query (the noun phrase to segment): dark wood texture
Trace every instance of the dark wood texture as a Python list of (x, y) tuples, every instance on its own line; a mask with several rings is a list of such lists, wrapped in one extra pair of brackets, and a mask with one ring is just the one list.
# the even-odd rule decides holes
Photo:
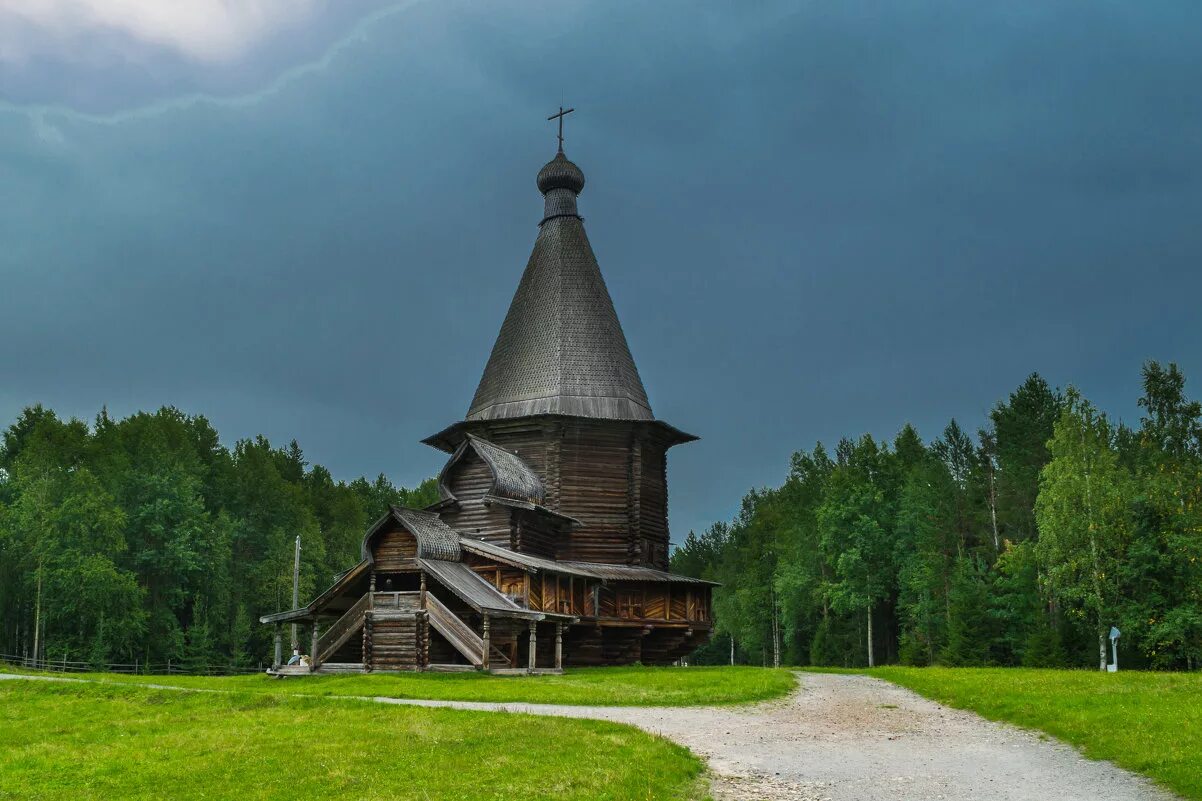
[[(565, 560), (641, 565), (667, 570), (669, 534), (667, 512), (666, 452), (670, 444), (654, 426), (632, 421), (544, 417), (464, 423), (464, 429), (519, 455), (544, 483), (546, 508), (581, 521), (578, 530), (558, 533), (550, 524), (528, 524), (529, 518), (520, 518), (521, 531), (511, 530), (506, 539), (499, 524), (485, 505), (442, 514), (453, 528), (471, 534), (479, 527), (481, 537), (516, 549)], [(464, 494), (454, 490), (463, 504), (469, 490), (485, 493), (490, 479), (481, 459), (465, 460), (452, 471), (454, 480), (463, 482)], [(483, 468), (480, 476), (473, 473), (475, 462)]]
[(487, 463), (474, 452), (468, 450), (452, 468), (446, 478), (447, 486), (459, 502), (457, 507), (446, 510), (440, 515), (447, 524), (459, 532), (511, 548), (511, 526), (509, 509), (503, 506), (485, 503), (484, 498), (492, 487), (493, 477)]
[(417, 542), (411, 534), (398, 527), (392, 530), (383, 532), (376, 536), (373, 543), (374, 566), (377, 573), (397, 572), (416, 569)]

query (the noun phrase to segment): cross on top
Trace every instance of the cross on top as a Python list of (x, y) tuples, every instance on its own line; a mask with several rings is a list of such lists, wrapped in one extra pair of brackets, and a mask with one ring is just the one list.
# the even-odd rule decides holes
[(560, 105), (559, 112), (548, 117), (547, 121), (558, 119), (558, 146), (559, 152), (563, 152), (563, 118), (568, 114), (574, 112), (574, 108), (565, 109)]

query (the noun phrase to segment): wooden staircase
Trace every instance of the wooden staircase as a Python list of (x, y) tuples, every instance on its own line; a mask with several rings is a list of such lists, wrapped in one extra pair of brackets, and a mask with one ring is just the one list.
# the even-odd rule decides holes
[(440, 634), (461, 654), (465, 657), (472, 666), (478, 667), (483, 664), (484, 647), (482, 638), (478, 635), (460, 618), (449, 609), (431, 593), (426, 594), (426, 603), (429, 625)]
[(348, 609), (318, 640), (316, 657), (319, 667), (335, 654), (339, 648), (362, 629), (367, 611), (371, 609), (372, 599), (370, 594), (365, 594)]
[[(429, 626), (440, 634), (469, 662), (468, 666), (439, 665), (430, 667), (434, 669), (443, 670), (457, 668), (480, 668), (483, 664), (484, 643), (482, 638), (465, 622), (433, 595), (427, 592), (426, 603)], [(510, 668), (509, 658), (493, 644), (489, 650), (490, 668)]]
[[(417, 592), (378, 592), (365, 594), (319, 637), (317, 645), (317, 670), (321, 672), (342, 672), (357, 669), (410, 670), (427, 668), (436, 670), (477, 669), (483, 665), (484, 643), (482, 637), (430, 592), (425, 594), (426, 610), (420, 608), (421, 594)], [(438, 633), (467, 661), (468, 665), (425, 665), (429, 627)], [(327, 662), (354, 636), (364, 637), (364, 664)], [(490, 667), (501, 669), (510, 668), (509, 658), (493, 645), (489, 650)]]

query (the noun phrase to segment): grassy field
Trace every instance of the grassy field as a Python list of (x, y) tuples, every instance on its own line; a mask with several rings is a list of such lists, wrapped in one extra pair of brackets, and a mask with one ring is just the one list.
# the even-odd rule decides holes
[(347, 695), (475, 701), (638, 706), (687, 706), (744, 703), (780, 697), (791, 691), (796, 683), (791, 671), (746, 667), (707, 667), (673, 668), (628, 667), (567, 670), (563, 675), (525, 676), (497, 676), (475, 673), (424, 673), (314, 676), (279, 680), (261, 675), (229, 677), (155, 676), (129, 676), (113, 674), (70, 674), (77, 677), (116, 682), (151, 683), (185, 687), (296, 695)]
[(126, 685), (13, 681), (0, 683), (0, 798), (29, 800), (84, 799), (238, 799), (242, 801), (304, 797), (352, 798), (356, 800), (538, 798), (571, 799), (696, 799), (704, 796), (702, 764), (684, 748), (629, 727), (601, 722), (515, 715), (500, 719), (493, 713), (400, 707), (273, 693), (185, 693)]
[(949, 706), (971, 710), (991, 719), (1005, 721), (1044, 732), (1076, 746), (1089, 758), (1103, 759), (1152, 778), (1186, 798), (1202, 800), (1202, 674), (1136, 672), (1102, 673), (1095, 671), (1041, 670), (1010, 668), (912, 668), (889, 667), (863, 671), (911, 689)]

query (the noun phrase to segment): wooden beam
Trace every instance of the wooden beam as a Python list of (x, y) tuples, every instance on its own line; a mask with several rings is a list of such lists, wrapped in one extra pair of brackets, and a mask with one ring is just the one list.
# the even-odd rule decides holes
[(529, 625), (528, 668), (532, 673), (535, 669), (536, 665), (536, 649), (537, 641), (536, 637), (537, 627), (537, 622), (532, 620)]
[(555, 669), (562, 669), (563, 655), (563, 648), (562, 644), (563, 638), (563, 624), (557, 621), (556, 626), (555, 657)]
[(282, 663), (282, 632), (280, 624), (276, 624), (274, 628), (274, 660), (273, 667), (278, 668)]
[(490, 625), (490, 617), (487, 613), (483, 613), (483, 632), (482, 634), (483, 648), (481, 670), (488, 671), (490, 667), (490, 648), (491, 644)]

